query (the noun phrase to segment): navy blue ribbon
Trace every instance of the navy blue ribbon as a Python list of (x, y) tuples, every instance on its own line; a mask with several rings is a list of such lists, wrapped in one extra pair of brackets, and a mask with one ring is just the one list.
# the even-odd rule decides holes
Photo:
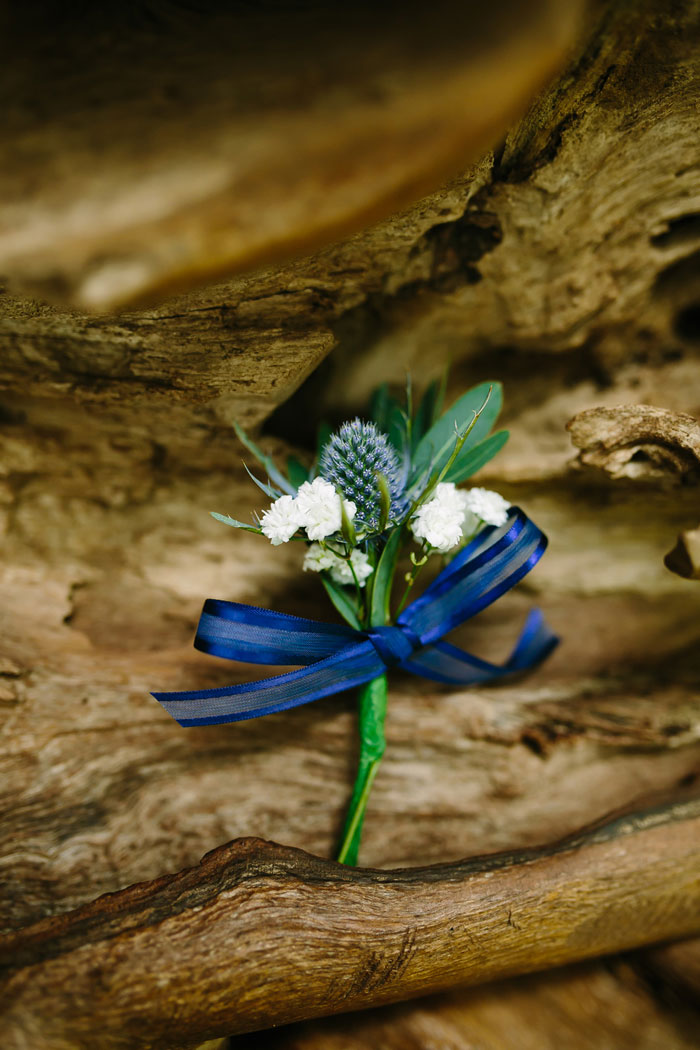
[(505, 525), (485, 527), (399, 616), (395, 626), (377, 626), (363, 632), (347, 626), (319, 622), (236, 603), (213, 599), (205, 601), (194, 644), (203, 652), (232, 660), (273, 665), (304, 665), (298, 670), (241, 685), (203, 690), (152, 694), (183, 727), (246, 720), (290, 708), (366, 683), (394, 666), (426, 678), (459, 686), (482, 683), (535, 666), (549, 654), (559, 640), (548, 627), (538, 609), (531, 611), (511, 656), (501, 665), (491, 664), (441, 640), (444, 635), (499, 598), (533, 568), (545, 550), (548, 539), (518, 507), (511, 507)]

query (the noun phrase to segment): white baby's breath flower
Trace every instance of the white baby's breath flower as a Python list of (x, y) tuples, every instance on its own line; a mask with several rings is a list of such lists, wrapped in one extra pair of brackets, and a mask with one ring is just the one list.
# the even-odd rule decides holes
[(331, 576), (335, 582), (345, 585), (353, 584), (356, 578), (360, 587), (364, 587), (367, 579), (373, 571), (367, 554), (359, 549), (354, 549), (350, 555), (351, 568), (347, 561), (338, 557), (331, 570)]
[(484, 523), (479, 517), (469, 510), (465, 509), (463, 516), (462, 527), (462, 534), (464, 540), (470, 539), (478, 531), (483, 527)]
[(464, 503), (462, 496), (453, 483), (444, 482), (437, 485), (433, 498), (420, 506), (411, 520), (410, 527), (415, 537), (424, 541), (441, 552), (446, 552), (459, 545), (463, 539), (462, 526), (464, 519)]
[[(310, 482), (304, 482), (299, 488), (296, 500), (301, 526), (305, 528), (310, 540), (320, 540), (340, 531), (342, 522), (341, 509), (341, 500), (333, 484), (319, 477)], [(356, 505), (350, 501), (344, 501), (345, 510), (350, 521), (355, 517)]]
[(465, 509), (473, 514), (487, 525), (499, 526), (505, 523), (508, 517), (509, 503), (497, 492), (481, 488), (473, 488), (464, 492), (465, 500)]
[[(373, 570), (366, 553), (358, 549), (353, 550), (350, 557), (352, 570), (347, 561), (317, 543), (313, 543), (308, 549), (305, 556), (303, 566), (304, 571), (320, 572), (329, 570), (332, 578), (336, 582), (343, 585), (353, 584), (356, 577), (360, 587), (364, 586), (367, 578), (372, 574)], [(354, 578), (352, 568), (356, 574)]]
[(310, 547), (306, 551), (303, 563), (303, 571), (320, 572), (331, 569), (337, 556), (325, 549), (319, 543), (312, 543)]
[(471, 537), (485, 524), (499, 526), (505, 523), (508, 516), (509, 504), (499, 493), (481, 488), (466, 490), (457, 489), (453, 483), (444, 482), (437, 485), (433, 498), (421, 506), (413, 517), (410, 526), (415, 536), (442, 552), (449, 551)]
[(261, 531), (269, 539), (273, 545), (279, 545), (290, 540), (301, 524), (298, 506), (295, 499), (290, 495), (283, 495), (275, 501), (263, 515), (261, 521)]

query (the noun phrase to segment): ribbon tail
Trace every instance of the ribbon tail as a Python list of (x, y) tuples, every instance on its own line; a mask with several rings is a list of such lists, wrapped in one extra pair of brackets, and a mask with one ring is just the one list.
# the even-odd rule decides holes
[(211, 655), (242, 662), (275, 665), (310, 665), (336, 653), (343, 647), (358, 639), (358, 632), (345, 626), (315, 621), (242, 604), (209, 598), (204, 604), (194, 643), (196, 648)]
[(524, 627), (510, 656), (503, 664), (494, 664), (479, 658), (449, 643), (440, 641), (419, 650), (401, 664), (402, 668), (414, 674), (440, 682), (461, 685), (477, 684), (495, 680), (507, 675), (530, 669), (543, 661), (560, 641), (546, 623), (540, 610), (534, 608), (529, 614)]
[(156, 693), (151, 694), (182, 727), (226, 723), (249, 719), (295, 707), (360, 685), (377, 677), (386, 671), (386, 665), (368, 639), (344, 647), (328, 657), (298, 670), (239, 685), (196, 691)]

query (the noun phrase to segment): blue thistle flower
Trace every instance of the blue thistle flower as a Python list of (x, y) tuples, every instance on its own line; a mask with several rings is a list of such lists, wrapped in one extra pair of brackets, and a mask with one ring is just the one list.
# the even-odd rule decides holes
[(407, 512), (408, 502), (404, 494), (404, 480), (399, 457), (386, 436), (375, 424), (358, 418), (339, 427), (339, 431), (331, 436), (320, 455), (319, 475), (333, 483), (346, 499), (354, 502), (356, 506), (355, 524), (367, 531), (379, 531), (382, 514), (382, 499), (377, 474), (381, 474), (386, 480), (390, 498), (389, 525), (394, 524)]

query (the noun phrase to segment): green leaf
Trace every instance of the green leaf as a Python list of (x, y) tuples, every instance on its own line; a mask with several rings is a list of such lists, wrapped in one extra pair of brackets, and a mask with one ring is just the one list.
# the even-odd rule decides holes
[(370, 417), (381, 431), (386, 434), (391, 444), (402, 458), (407, 450), (409, 421), (405, 410), (396, 398), (390, 395), (388, 386), (385, 382), (373, 392), (370, 402), (369, 413)]
[(420, 440), (413, 458), (413, 471), (411, 480), (414, 481), (429, 470), (434, 471), (440, 470), (445, 464), (454, 450), (456, 437), (455, 427), (462, 432), (472, 421), (475, 413), (482, 407), (491, 386), (492, 390), (489, 400), (465, 443), (464, 449), (472, 448), (488, 434), (500, 411), (502, 403), (502, 388), (500, 383), (492, 383), (486, 382), (468, 391), (453, 404)]
[(375, 475), (380, 496), (381, 513), (379, 525), (379, 533), (384, 532), (387, 526), (391, 509), (391, 496), (386, 476), (380, 472), (376, 472)]
[(379, 429), (386, 432), (388, 425), (390, 405), (397, 405), (395, 399), (390, 395), (387, 383), (383, 383), (373, 391), (370, 399), (369, 410), (369, 416), (376, 424)]
[(244, 468), (251, 479), (263, 493), (273, 500), (276, 500), (280, 495), (279, 490), (274, 489), (270, 486), (256, 478), (245, 463), (243, 463)]
[(336, 609), (349, 625), (359, 630), (361, 627), (357, 614), (355, 604), (341, 586), (338, 585), (323, 573), (321, 576), (321, 581), (331, 601)]
[(274, 482), (282, 491), (291, 495), (295, 495), (295, 491), (287, 479), (276, 466), (273, 460), (262, 451), (237, 422), (233, 422), (233, 426), (236, 434), (245, 447), (253, 454), (261, 465), (265, 470), (270, 480)]
[(402, 459), (407, 454), (409, 447), (409, 428), (410, 422), (404, 409), (396, 402), (392, 407), (389, 414), (388, 424), (385, 431), (390, 443)]
[(347, 513), (345, 505), (345, 501), (341, 492), (336, 490), (340, 499), (341, 519), (341, 533), (346, 542), (351, 548), (355, 546), (357, 537), (354, 525)]
[(287, 460), (287, 473), (292, 487), (296, 490), (305, 482), (309, 479), (309, 471), (295, 456), (289, 456)]
[(468, 449), (463, 449), (446, 475), (444, 480), (458, 484), (475, 473), (500, 451), (506, 443), (509, 437), (509, 430), (500, 430), (479, 443), (475, 447)]
[(443, 408), (449, 369), (446, 365), (439, 379), (433, 380), (427, 387), (419, 404), (413, 424), (412, 437), (412, 443), (414, 451), (422, 438), (440, 417)]
[(374, 573), (373, 578), (370, 611), (370, 625), (375, 626), (385, 625), (388, 621), (390, 612), (389, 607), (394, 573), (402, 536), (402, 528), (395, 528), (390, 534)]
[(214, 512), (210, 512), (211, 516), (217, 520), (223, 523), (239, 529), (260, 534), (261, 530), (259, 527), (243, 523), (229, 516)]

